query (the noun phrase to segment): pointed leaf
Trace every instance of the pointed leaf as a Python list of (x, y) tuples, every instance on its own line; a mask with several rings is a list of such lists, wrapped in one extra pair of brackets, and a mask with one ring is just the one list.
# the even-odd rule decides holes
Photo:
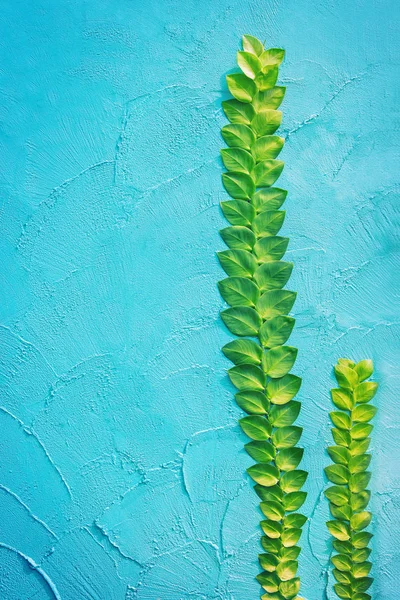
[(228, 374), (234, 386), (240, 390), (263, 390), (265, 386), (265, 376), (261, 369), (253, 365), (246, 364), (234, 367), (228, 370)]
[(226, 245), (232, 249), (241, 249), (251, 251), (256, 242), (256, 238), (254, 234), (251, 230), (246, 227), (242, 226), (234, 226), (230, 227), (226, 227), (219, 232)]
[(287, 315), (291, 310), (296, 299), (296, 292), (285, 290), (273, 290), (264, 293), (257, 302), (257, 310), (263, 319), (271, 319), (280, 315)]
[(356, 372), (352, 369), (341, 364), (337, 364), (334, 368), (335, 375), (337, 380), (340, 387), (347, 388), (353, 390), (358, 383), (358, 376)]
[(364, 511), (352, 515), (350, 521), (350, 525), (352, 529), (356, 531), (360, 531), (366, 528), (370, 523), (372, 518), (372, 514), (368, 511)]
[(347, 524), (340, 521), (333, 520), (327, 522), (327, 526), (332, 536), (341, 541), (345, 541), (350, 539), (350, 532), (349, 527)]
[(353, 394), (350, 390), (342, 388), (336, 388), (331, 390), (332, 400), (336, 407), (342, 410), (352, 410), (354, 406)]
[(261, 320), (257, 312), (253, 309), (249, 307), (234, 307), (221, 312), (221, 317), (227, 327), (233, 334), (241, 336), (257, 336), (261, 324)]
[(354, 534), (352, 538), (352, 543), (354, 548), (359, 549), (365, 548), (369, 543), (373, 536), (371, 533), (367, 532), (360, 532), (355, 534)]
[[(292, 579), (295, 577), (298, 567), (298, 561), (283, 561), (277, 566), (276, 572), (281, 581), (287, 581)], [(296, 593), (298, 592), (298, 588), (295, 592)]]
[(371, 492), (367, 490), (362, 491), (357, 493), (352, 493), (350, 496), (351, 507), (354, 512), (364, 510), (368, 506), (371, 496)]
[(282, 86), (276, 86), (270, 90), (260, 91), (254, 96), (253, 101), (253, 105), (256, 111), (259, 112), (269, 109), (277, 109), (281, 104), (284, 98), (286, 90), (286, 87)]
[(262, 359), (264, 371), (269, 377), (276, 378), (282, 377), (288, 373), (292, 367), (296, 359), (298, 351), (296, 348), (289, 346), (278, 346), (270, 349), (268, 352), (264, 354)]
[(279, 188), (262, 188), (255, 193), (252, 200), (253, 205), (257, 212), (272, 211), (278, 210), (284, 202), (287, 196), (287, 191)]
[(269, 463), (275, 456), (275, 450), (273, 446), (269, 442), (265, 441), (254, 441), (246, 444), (245, 449), (252, 458), (259, 463)]
[(289, 337), (293, 329), (295, 322), (295, 318), (283, 315), (268, 320), (260, 327), (259, 336), (261, 342), (264, 347), (270, 348), (284, 344)]
[(261, 463), (252, 466), (247, 469), (247, 472), (254, 481), (259, 484), (266, 487), (275, 485), (279, 480), (279, 472), (277, 468), (272, 465)]
[(283, 405), (290, 401), (295, 396), (299, 390), (301, 385), (301, 378), (291, 374), (290, 374), (278, 379), (271, 379), (268, 383), (266, 392), (269, 399), (272, 404)]
[(279, 127), (281, 123), (282, 119), (282, 112), (277, 110), (263, 110), (262, 112), (258, 112), (253, 119), (251, 124), (252, 130), (256, 133), (257, 137), (261, 137), (267, 135), (272, 135)]
[(293, 270), (293, 263), (281, 261), (274, 261), (272, 262), (268, 262), (263, 264), (257, 268), (254, 274), (254, 278), (261, 292), (274, 289), (281, 289), (287, 282)]
[(334, 428), (333, 430), (332, 428), (332, 435), (334, 440), (336, 444), (341, 445), (347, 447), (350, 445), (351, 441), (350, 435), (348, 431), (338, 429)]
[(283, 493), (279, 486), (274, 486), (267, 488), (263, 487), (259, 485), (254, 485), (254, 489), (257, 494), (263, 501), (268, 502), (276, 502), (280, 503), (283, 501), (284, 497)]
[(246, 150), (250, 150), (255, 141), (255, 136), (252, 130), (248, 126), (241, 124), (231, 124), (223, 127), (221, 131), (222, 136), (226, 143), (231, 147), (237, 147), (242, 148)]
[(260, 346), (252, 340), (246, 339), (237, 339), (230, 342), (223, 347), (222, 351), (228, 359), (232, 361), (236, 365), (250, 364), (259, 365), (261, 362), (262, 351)]
[(260, 441), (266, 440), (270, 437), (271, 433), (271, 427), (267, 420), (263, 417), (259, 416), (248, 416), (250, 417), (245, 417), (239, 420), (239, 423), (244, 433), (253, 440)]
[(285, 514), (285, 511), (281, 503), (272, 501), (261, 502), (260, 507), (264, 515), (269, 519), (273, 521), (281, 521)]
[(283, 147), (284, 143), (284, 138), (277, 136), (271, 135), (267, 135), (257, 139), (251, 148), (251, 152), (257, 162), (269, 159), (273, 159), (277, 157), (281, 151)]
[(252, 79), (243, 74), (238, 73), (225, 76), (230, 93), (239, 101), (245, 103), (250, 103), (255, 95), (257, 91), (257, 87)]
[(254, 245), (254, 251), (257, 257), (258, 262), (267, 263), (272, 261), (276, 261), (282, 258), (286, 251), (288, 246), (289, 238), (275, 236), (269, 237), (264, 237), (257, 241)]
[(255, 217), (255, 211), (251, 204), (246, 201), (238, 200), (236, 201), (227, 201), (221, 202), (221, 207), (224, 215), (229, 222), (233, 225), (247, 226), (251, 225)]
[(239, 51), (237, 54), (237, 61), (240, 68), (245, 75), (254, 80), (262, 68), (262, 65), (258, 57), (253, 53), (245, 51)]
[(285, 495), (284, 498), (283, 503), (286, 511), (289, 512), (298, 510), (304, 503), (307, 497), (307, 493), (303, 491), (293, 492)]
[(218, 287), (221, 294), (225, 301), (232, 306), (255, 306), (260, 294), (258, 287), (253, 282), (247, 278), (239, 277), (230, 277), (218, 282)]
[(368, 485), (371, 478), (371, 472), (364, 472), (350, 475), (349, 482), (349, 488), (352, 493), (358, 493), (364, 491)]
[(300, 528), (306, 523), (307, 519), (308, 518), (303, 515), (299, 513), (293, 513), (293, 514), (285, 516), (284, 521), (284, 528), (296, 528), (296, 529)]
[(263, 393), (253, 390), (247, 390), (242, 392), (235, 395), (236, 402), (243, 410), (249, 414), (257, 414), (262, 415), (267, 413), (268, 407), (268, 401)]
[(292, 425), (297, 418), (299, 414), (301, 406), (300, 402), (294, 401), (294, 400), (282, 406), (276, 405), (272, 407), (269, 413), (269, 419), (271, 423), (274, 427), (283, 427), (287, 426)]
[(369, 359), (365, 359), (357, 363), (354, 368), (358, 376), (360, 382), (370, 377), (373, 373), (374, 366), (373, 365), (373, 361)]
[(303, 470), (294, 470), (285, 472), (281, 479), (280, 483), (282, 490), (286, 493), (294, 492), (299, 491), (304, 484), (308, 476), (307, 472)]
[(246, 174), (250, 173), (254, 167), (255, 163), (254, 159), (251, 154), (247, 151), (241, 148), (226, 148), (221, 150), (221, 156), (224, 164), (228, 171), (235, 172), (242, 172)]
[(351, 420), (349, 415), (343, 412), (339, 411), (334, 411), (330, 413), (330, 417), (333, 423), (337, 428), (345, 430), (349, 430), (351, 426)]
[(372, 431), (374, 427), (370, 424), (364, 423), (359, 423), (353, 427), (352, 428), (350, 432), (351, 438), (354, 440), (362, 440), (368, 437)]
[(290, 448), (296, 445), (300, 438), (302, 432), (302, 428), (297, 426), (289, 426), (275, 430), (272, 436), (273, 442), (277, 449), (281, 449)]
[(349, 480), (350, 474), (348, 470), (345, 466), (336, 464), (334, 465), (330, 465), (324, 469), (326, 475), (331, 482), (337, 484), (341, 485), (346, 484)]
[(255, 81), (258, 88), (261, 92), (274, 88), (278, 78), (278, 67), (272, 65), (263, 68), (262, 71), (257, 74)]
[(230, 277), (251, 277), (254, 273), (257, 267), (257, 263), (253, 255), (249, 252), (242, 250), (228, 250), (217, 253), (221, 266)]
[(250, 35), (243, 35), (242, 38), (243, 47), (246, 52), (250, 52), (256, 55), (256, 56), (260, 56), (264, 51), (264, 47), (261, 41), (255, 37)]
[(335, 485), (328, 488), (324, 493), (328, 500), (332, 503), (337, 506), (341, 506), (349, 504), (349, 492), (347, 488)]
[(301, 529), (294, 528), (290, 528), (288, 529), (283, 531), (281, 537), (282, 543), (284, 547), (291, 547), (297, 544), (297, 543), (300, 538), (302, 533)]
[(274, 572), (276, 568), (276, 567), (279, 563), (279, 560), (275, 555), (271, 554), (259, 554), (258, 557), (259, 562), (262, 569), (268, 572)]
[(350, 585), (339, 584), (335, 584), (334, 587), (335, 591), (339, 598), (344, 599), (350, 599), (352, 598), (352, 594), (351, 587)]
[(248, 174), (241, 172), (236, 173), (232, 172), (222, 173), (222, 178), (223, 184), (225, 188), (229, 195), (235, 199), (250, 199), (252, 195), (255, 191), (255, 186), (252, 178)]
[(332, 446), (327, 448), (328, 453), (334, 463), (345, 465), (347, 466), (350, 459), (350, 453), (348, 449), (344, 447), (340, 446)]
[(332, 557), (331, 556), (331, 560), (334, 566), (340, 571), (350, 571), (352, 567), (352, 561), (350, 556), (345, 554), (339, 554)]
[(365, 403), (370, 401), (374, 397), (376, 393), (379, 385), (375, 382), (363, 382), (355, 387), (354, 392), (354, 396), (356, 403)]
[(302, 459), (304, 450), (301, 448), (289, 448), (280, 451), (276, 457), (275, 461), (278, 468), (283, 471), (291, 471), (298, 466)]
[(222, 107), (226, 116), (232, 124), (242, 124), (249, 125), (254, 117), (255, 113), (253, 106), (251, 104), (243, 103), (235, 99), (230, 99), (222, 102)]
[(253, 230), (255, 234), (259, 237), (274, 236), (278, 233), (282, 226), (285, 218), (285, 211), (264, 211), (259, 214), (254, 218), (253, 223)]
[(260, 56), (260, 60), (263, 67), (270, 65), (275, 65), (279, 66), (284, 59), (285, 55), (285, 50), (278, 48), (271, 48), (262, 52)]

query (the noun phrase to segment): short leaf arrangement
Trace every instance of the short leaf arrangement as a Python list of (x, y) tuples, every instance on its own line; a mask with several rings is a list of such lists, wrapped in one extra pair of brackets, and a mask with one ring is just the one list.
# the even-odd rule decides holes
[(368, 546), (372, 534), (365, 530), (371, 522), (372, 513), (366, 510), (370, 497), (367, 487), (372, 474), (367, 471), (372, 456), (367, 453), (370, 443), (369, 437), (373, 427), (370, 423), (376, 412), (377, 408), (369, 403), (376, 393), (378, 383), (366, 380), (373, 374), (373, 365), (371, 360), (363, 360), (357, 364), (347, 359), (340, 359), (335, 367), (335, 374), (339, 387), (331, 390), (333, 404), (338, 410), (329, 413), (333, 424), (332, 435), (336, 445), (328, 447), (328, 452), (334, 463), (325, 469), (328, 480), (334, 484), (324, 492), (330, 503), (330, 509), (333, 519), (327, 522), (328, 529), (334, 538), (333, 547), (337, 553), (331, 558), (334, 568), (333, 573), (337, 582), (334, 587), (336, 593), (340, 598), (354, 600), (370, 600), (371, 596), (366, 593), (373, 581), (369, 574), (372, 565), (368, 560), (371, 550)]
[(276, 158), (284, 146), (284, 138), (274, 135), (281, 122), (282, 114), (278, 109), (286, 92), (284, 87), (276, 86), (279, 66), (284, 57), (284, 50), (274, 48), (265, 50), (263, 44), (256, 38), (247, 35), (242, 38), (244, 51), (238, 52), (237, 59), (242, 73), (227, 75), (228, 88), (234, 98), (223, 102), (223, 110), (231, 123), (222, 128), (222, 136), (228, 147), (220, 152), (227, 171), (222, 176), (224, 186), (232, 199), (221, 203), (222, 210), (230, 225), (219, 232), (229, 249), (218, 253), (219, 260), (228, 277), (219, 282), (220, 293), (230, 307), (221, 313), (222, 320), (233, 334), (240, 337), (224, 346), (222, 351), (236, 365), (229, 370), (229, 377), (238, 391), (235, 397), (238, 404), (248, 415), (240, 420), (241, 429), (252, 440), (245, 445), (246, 452), (257, 462), (247, 470), (251, 478), (256, 482), (255, 491), (261, 499), (260, 507), (263, 514), (261, 542), (264, 552), (258, 556), (263, 571), (256, 578), (266, 592), (261, 598), (273, 600), (292, 599), (299, 593), (300, 579), (296, 576), (300, 549), (298, 544), (306, 517), (297, 512), (306, 500), (306, 493), (301, 490), (308, 473), (298, 468), (303, 456), (303, 449), (296, 447), (303, 430), (294, 424), (300, 410), (300, 402), (293, 399), (299, 390), (302, 379), (290, 373), (297, 356), (297, 349), (286, 344), (296, 320), (289, 315), (296, 298), (296, 292), (283, 289), (291, 275), (293, 264), (282, 260), (290, 239), (278, 235), (286, 214), (281, 208), (287, 194), (285, 190), (273, 186), (283, 170), (284, 163)]

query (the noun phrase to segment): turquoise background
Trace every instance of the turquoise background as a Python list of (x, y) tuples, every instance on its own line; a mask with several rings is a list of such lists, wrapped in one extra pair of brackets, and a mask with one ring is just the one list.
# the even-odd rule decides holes
[(224, 75), (233, 68), (241, 33), (250, 33), (288, 50), (279, 81), (289, 88), (283, 105), (286, 167), (279, 184), (289, 190), (284, 234), (291, 237), (288, 257), (296, 263), (290, 286), (299, 293), (294, 310), (298, 326), (290, 341), (300, 349), (294, 372), (303, 376), (301, 423), (304, 427), (305, 468), (309, 470), (307, 512), (311, 517), (303, 535), (302, 594), (309, 600), (333, 598), (328, 575), (327, 504), (322, 496), (324, 449), (330, 439), (328, 416), (332, 366), (339, 356), (373, 357), (380, 386), (373, 452), (374, 600), (398, 599), (400, 479), (399, 466), (399, 204), (395, 194), (398, 177), (395, 82), (398, 77), (394, 60), (399, 46), (394, 1), (302, 0), (185, 0), (114, 0), (10, 0), (2, 2), (1, 47), (1, 167), (0, 439), (0, 597), (5, 600), (254, 600), (260, 593), (255, 579), (259, 537), (257, 499), (244, 472), (250, 460), (243, 450), (245, 440), (236, 423), (242, 412), (235, 406), (221, 346), (232, 338), (218, 318), (222, 304), (215, 283), (224, 276), (214, 254), (224, 246), (217, 232), (225, 224), (217, 204), (226, 197), (221, 184), (220, 129), (225, 123), (220, 101), (227, 97)]

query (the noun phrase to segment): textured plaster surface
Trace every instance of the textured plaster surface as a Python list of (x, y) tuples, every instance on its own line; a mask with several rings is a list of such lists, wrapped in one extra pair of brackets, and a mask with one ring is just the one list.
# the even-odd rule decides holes
[(5, 600), (254, 600), (257, 596), (258, 511), (254, 494), (244, 472), (249, 463), (226, 370), (228, 363), (219, 348), (231, 338), (218, 317), (222, 304), (215, 284), (223, 275), (214, 253), (223, 246), (217, 231), (225, 224), (217, 203), (226, 197), (220, 182), (221, 100), (227, 97), (223, 75), (233, 67), (240, 34), (247, 32), (287, 49), (287, 59), (280, 74), (289, 91), (283, 106), (286, 168), (280, 184), (290, 190), (284, 234), (291, 237), (289, 256), (297, 264), (290, 285), (300, 293), (295, 308), (297, 326), (291, 342), (300, 349), (295, 372), (305, 378), (301, 394), (306, 467), (310, 472), (306, 513), (312, 515), (303, 535), (301, 573), (307, 600), (332, 599), (327, 572), (329, 545), (324, 523), (329, 512), (320, 492), (324, 484), (322, 467), (329, 462), (323, 450), (330, 439), (328, 416), (331, 367), (339, 356), (373, 357), (381, 386), (373, 449), (374, 600), (398, 599), (400, 482), (399, 345), (399, 214), (395, 83), (398, 76), (393, 58), (399, 50), (394, 1), (268, 0), (148, 0), (71, 0), (64, 2), (25, 0), (2, 3), (1, 140), (0, 407), (0, 597)]

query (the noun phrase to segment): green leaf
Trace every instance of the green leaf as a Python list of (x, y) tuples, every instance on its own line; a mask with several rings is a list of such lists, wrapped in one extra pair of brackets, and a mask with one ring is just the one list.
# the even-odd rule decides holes
[(332, 542), (334, 549), (339, 553), (351, 554), (353, 549), (352, 546), (351, 542), (347, 541), (340, 541), (335, 539)]
[(349, 447), (351, 455), (354, 456), (358, 456), (364, 453), (368, 450), (370, 443), (371, 439), (365, 439), (361, 441), (356, 440), (352, 442), (351, 443)]
[(354, 551), (352, 555), (352, 559), (354, 563), (361, 563), (367, 560), (371, 552), (371, 550), (372, 549), (366, 548)]
[(278, 521), (282, 520), (285, 514), (285, 511), (283, 507), (280, 503), (272, 501), (269, 501), (260, 503), (260, 507), (264, 515), (269, 519), (273, 521)]
[(351, 426), (351, 420), (349, 415), (345, 413), (338, 411), (334, 411), (330, 413), (330, 417), (333, 423), (337, 428), (345, 430), (349, 430)]
[(261, 324), (261, 320), (257, 312), (253, 309), (249, 307), (234, 307), (225, 310), (220, 313), (223, 321), (228, 328), (233, 334), (241, 336), (257, 336)]
[(360, 531), (366, 528), (370, 523), (372, 518), (372, 514), (367, 511), (363, 511), (352, 515), (350, 520), (350, 524), (351, 528), (355, 531)]
[(368, 505), (370, 498), (372, 492), (365, 490), (358, 493), (352, 493), (350, 497), (351, 507), (354, 512), (364, 510)]
[(256, 55), (256, 56), (260, 56), (264, 51), (264, 47), (261, 41), (255, 37), (250, 35), (243, 35), (242, 38), (243, 47), (246, 52), (250, 52)]
[(281, 151), (284, 145), (284, 138), (278, 136), (268, 135), (257, 139), (251, 148), (251, 152), (257, 162), (262, 161), (268, 159), (273, 159), (277, 157)]
[(242, 172), (236, 173), (232, 172), (222, 173), (222, 178), (223, 184), (227, 192), (235, 199), (250, 199), (252, 195), (255, 191), (255, 186), (252, 178), (248, 175)]
[(282, 118), (282, 112), (277, 110), (272, 110), (268, 109), (261, 112), (257, 112), (251, 123), (251, 126), (257, 137), (261, 137), (267, 135), (272, 135), (278, 129), (281, 124)]
[(255, 137), (253, 131), (248, 126), (241, 124), (231, 124), (223, 127), (221, 131), (222, 136), (226, 143), (231, 147), (237, 147), (242, 148), (246, 150), (250, 150), (255, 141)]
[(267, 413), (268, 407), (268, 401), (264, 394), (258, 391), (250, 390), (246, 390), (248, 391), (241, 392), (235, 395), (236, 402), (244, 411), (250, 414), (257, 414), (262, 415)]
[(254, 278), (258, 286), (262, 292), (274, 289), (282, 289), (289, 279), (293, 269), (293, 263), (281, 261), (274, 261), (272, 262), (267, 262), (258, 267), (254, 273)]
[(226, 245), (232, 249), (241, 249), (251, 251), (256, 242), (256, 238), (254, 234), (251, 230), (246, 227), (242, 226), (234, 226), (230, 227), (226, 227), (219, 232)]
[(330, 502), (337, 506), (341, 506), (349, 504), (349, 497), (350, 497), (348, 489), (344, 487), (334, 485), (325, 490), (324, 494)]
[(335, 584), (334, 587), (336, 594), (342, 599), (351, 599), (352, 595), (351, 586), (342, 584)]
[(255, 577), (256, 579), (265, 590), (270, 593), (274, 592), (278, 590), (279, 581), (274, 573), (261, 573)]
[(350, 453), (348, 449), (344, 447), (340, 446), (332, 446), (327, 448), (328, 453), (334, 463), (345, 465), (347, 465), (350, 459)]
[(286, 511), (289, 512), (298, 510), (304, 503), (307, 497), (307, 493), (303, 491), (293, 492), (285, 495), (283, 502)]
[(374, 427), (370, 424), (364, 423), (359, 423), (353, 427), (352, 428), (350, 432), (351, 438), (354, 440), (362, 440), (368, 437), (372, 431)]
[(330, 506), (330, 511), (332, 515), (335, 519), (349, 521), (351, 516), (351, 510), (350, 506), (346, 506), (344, 505), (340, 507), (338, 507), (335, 505), (331, 503)]
[(354, 534), (352, 537), (352, 544), (354, 548), (358, 549), (362, 549), (366, 547), (369, 543), (373, 536), (371, 533), (367, 532), (361, 532)]
[(294, 470), (285, 472), (281, 479), (280, 483), (282, 490), (286, 493), (294, 492), (299, 491), (305, 482), (308, 476), (307, 472), (303, 470)]
[(328, 521), (327, 524), (328, 529), (332, 536), (341, 541), (345, 541), (350, 539), (350, 533), (349, 526), (341, 521), (334, 520), (332, 521)]
[[(282, 547), (280, 551), (279, 555), (282, 561), (289, 560), (296, 560), (300, 554), (301, 548), (297, 546), (293, 546), (286, 548)], [(296, 515), (290, 515), (286, 517), (286, 519), (291, 517), (289, 516), (298, 516)]]
[(349, 480), (350, 474), (348, 469), (342, 465), (330, 465), (324, 469), (326, 475), (331, 482), (337, 484), (341, 485), (346, 484)]
[(262, 68), (262, 65), (258, 57), (253, 53), (245, 51), (239, 51), (237, 54), (237, 61), (240, 68), (245, 75), (254, 80)]
[(365, 471), (368, 467), (371, 461), (371, 454), (363, 454), (350, 458), (348, 465), (351, 474), (359, 473)]
[(238, 172), (242, 172), (246, 174), (250, 173), (254, 167), (255, 163), (254, 159), (251, 154), (247, 151), (241, 148), (226, 148), (221, 150), (221, 156), (224, 164), (228, 171)]
[(352, 576), (350, 572), (344, 572), (337, 570), (339, 569), (334, 568), (332, 572), (335, 578), (338, 582), (338, 583), (351, 586), (352, 580)]
[(297, 393), (301, 386), (301, 378), (291, 374), (288, 374), (282, 378), (276, 379), (272, 379), (268, 382), (266, 390), (267, 396), (272, 404), (283, 405), (290, 401)]
[(336, 407), (342, 410), (352, 410), (354, 406), (354, 402), (352, 393), (350, 390), (342, 388), (336, 388), (331, 390), (332, 400)]
[(285, 50), (278, 48), (270, 48), (261, 53), (260, 58), (263, 67), (270, 65), (275, 65), (279, 66), (284, 59), (285, 55)]
[(265, 263), (278, 260), (282, 258), (286, 251), (289, 242), (289, 238), (274, 236), (270, 237), (264, 237), (257, 241), (254, 245), (254, 251), (256, 255), (259, 262)]
[(261, 539), (261, 544), (263, 548), (266, 552), (269, 552), (274, 554), (278, 554), (279, 553), (282, 546), (280, 539), (271, 539), (264, 535)]
[(306, 523), (307, 519), (308, 518), (303, 515), (299, 513), (293, 513), (293, 514), (285, 516), (284, 521), (284, 527), (287, 528), (300, 528)]
[(249, 125), (254, 117), (255, 113), (253, 106), (250, 104), (245, 104), (239, 101), (234, 99), (230, 99), (222, 102), (222, 107), (227, 118), (234, 124), (242, 124)]
[(273, 446), (269, 442), (265, 441), (254, 441), (246, 444), (245, 449), (252, 458), (259, 463), (263, 463), (264, 462), (268, 463), (274, 458), (275, 454), (275, 450)]
[(364, 577), (359, 579), (355, 579), (353, 583), (353, 590), (356, 592), (364, 592), (369, 589), (373, 582), (373, 579), (369, 577)]
[(271, 554), (260, 554), (259, 553), (258, 558), (261, 568), (268, 572), (273, 572), (276, 570), (276, 566), (279, 564), (279, 560), (275, 555)]
[(371, 472), (364, 472), (351, 475), (349, 479), (349, 488), (352, 493), (358, 493), (365, 490), (368, 485), (371, 478)]
[(277, 109), (281, 104), (284, 98), (286, 91), (286, 87), (282, 86), (275, 86), (274, 88), (264, 91), (260, 91), (255, 95), (253, 99), (253, 103), (255, 110), (259, 112), (264, 110), (271, 109)]
[(356, 403), (365, 403), (370, 401), (374, 397), (376, 393), (379, 385), (375, 382), (363, 382), (355, 387), (354, 396)]
[(369, 359), (365, 359), (357, 363), (354, 368), (358, 376), (360, 382), (363, 381), (372, 375), (373, 373), (374, 366), (373, 365), (373, 361)]
[(332, 557), (331, 556), (331, 561), (336, 568), (340, 571), (350, 571), (352, 567), (352, 562), (351, 557), (345, 554), (339, 554)]
[(263, 346), (267, 348), (270, 348), (284, 344), (289, 337), (293, 329), (295, 323), (295, 319), (285, 315), (275, 317), (264, 322), (260, 329), (259, 334), (260, 341)]
[(283, 531), (281, 536), (281, 540), (284, 547), (291, 547), (297, 544), (297, 543), (300, 538), (302, 533), (301, 529), (294, 528), (290, 528), (288, 529)]
[(371, 570), (372, 566), (372, 562), (365, 562), (353, 566), (353, 574), (356, 579), (358, 579), (363, 578), (367, 576)]
[(266, 487), (275, 485), (279, 480), (279, 472), (277, 468), (272, 465), (262, 463), (253, 465), (247, 469), (247, 472), (254, 481), (259, 484)]
[(239, 423), (242, 429), (247, 436), (254, 440), (261, 441), (266, 440), (270, 437), (271, 433), (271, 427), (268, 421), (264, 417), (258, 416), (248, 416), (250, 417), (245, 417), (239, 420)]
[(257, 263), (253, 255), (249, 252), (242, 250), (227, 250), (217, 253), (218, 258), (222, 267), (229, 276), (236, 277), (251, 277), (254, 273), (257, 267)]
[(233, 97), (241, 102), (246, 103), (250, 103), (255, 95), (257, 91), (257, 87), (252, 79), (243, 74), (237, 73), (239, 74), (235, 74), (227, 75), (226, 78), (228, 88)]
[(239, 277), (230, 277), (218, 282), (218, 287), (221, 295), (226, 302), (232, 306), (255, 306), (260, 295), (259, 289), (252, 281), (247, 278)]
[(272, 211), (278, 210), (284, 202), (287, 196), (287, 191), (279, 188), (262, 188), (255, 193), (252, 200), (253, 205), (257, 212)]
[(339, 358), (338, 360), (338, 364), (344, 366), (349, 367), (347, 368), (353, 369), (355, 366), (355, 362), (347, 358)]
[(271, 319), (280, 315), (287, 315), (292, 308), (296, 299), (296, 292), (285, 290), (273, 290), (264, 293), (257, 302), (257, 310), (263, 319)]
[(300, 438), (302, 432), (302, 428), (297, 426), (289, 426), (275, 430), (272, 436), (273, 442), (277, 449), (281, 449), (290, 448), (296, 445)]
[(250, 226), (255, 217), (255, 211), (252, 205), (245, 201), (239, 200), (237, 201), (227, 201), (221, 202), (221, 208), (226, 219), (233, 225)]
[(282, 531), (282, 525), (279, 523), (275, 521), (267, 520), (261, 520), (260, 525), (264, 534), (268, 537), (272, 539), (279, 539)]
[(279, 72), (277, 66), (268, 66), (270, 67), (263, 68), (261, 73), (259, 72), (255, 80), (256, 84), (258, 88), (261, 92), (272, 89), (275, 85), (277, 81)]
[(278, 233), (282, 226), (285, 218), (285, 211), (264, 211), (259, 214), (254, 219), (252, 224), (254, 233), (259, 237), (274, 236)]
[(279, 503), (283, 501), (284, 496), (282, 491), (278, 485), (267, 488), (265, 488), (259, 485), (255, 485), (254, 488), (255, 491), (262, 501), (271, 502), (277, 502)]
[(298, 351), (297, 348), (289, 346), (278, 346), (271, 349), (263, 355), (262, 360), (263, 368), (265, 372), (269, 377), (276, 378), (282, 377), (288, 373), (292, 367), (296, 359)]
[(300, 587), (300, 579), (301, 578), (297, 577), (288, 581), (284, 581), (280, 584), (279, 589), (280, 592), (285, 599), (293, 599), (299, 591)]
[(355, 388), (358, 383), (358, 376), (356, 372), (352, 369), (343, 365), (339, 364), (334, 367), (334, 370), (336, 378), (340, 387), (352, 390)]
[(334, 440), (336, 444), (348, 447), (350, 445), (351, 441), (350, 435), (348, 431), (338, 429), (334, 428), (333, 430), (332, 428), (332, 435)]
[[(298, 561), (282, 561), (277, 567), (276, 572), (281, 581), (287, 581), (292, 579), (295, 577), (298, 567)], [(298, 589), (297, 591), (294, 593), (297, 593)]]
[(230, 342), (223, 347), (222, 351), (228, 359), (232, 361), (236, 365), (248, 364), (259, 365), (261, 362), (262, 350), (260, 346), (252, 340), (246, 339), (238, 339)]
[(234, 386), (240, 390), (263, 390), (265, 387), (265, 376), (261, 369), (253, 365), (247, 364), (234, 367), (228, 370), (228, 374)]
[(286, 448), (288, 449), (281, 450), (276, 457), (275, 461), (278, 468), (283, 471), (291, 471), (298, 466), (302, 459), (304, 450), (301, 448)]
[(269, 419), (271, 423), (274, 427), (283, 427), (287, 426), (292, 425), (297, 418), (299, 414), (301, 406), (300, 402), (294, 401), (294, 400), (282, 406), (274, 405), (271, 409), (269, 415)]

